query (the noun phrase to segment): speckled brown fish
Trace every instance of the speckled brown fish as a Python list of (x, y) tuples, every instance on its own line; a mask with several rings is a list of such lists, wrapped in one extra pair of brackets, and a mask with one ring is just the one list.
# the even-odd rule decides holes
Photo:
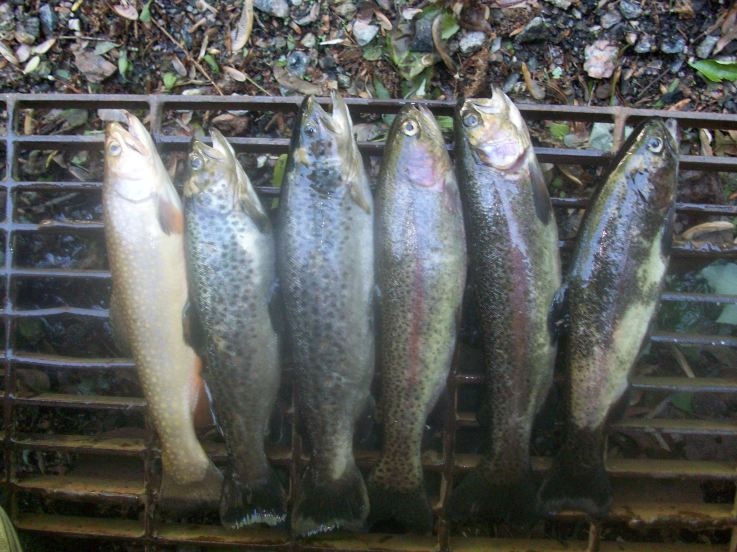
[(377, 190), (376, 213), (377, 281), (380, 292), (380, 329), (379, 366), (382, 374), (380, 408), (383, 433), (383, 445), (380, 459), (368, 481), (372, 520), (395, 520), (414, 532), (425, 533), (432, 529), (432, 512), (424, 486), (421, 459), (421, 443), (427, 417), (445, 386), (455, 346), (457, 319), (465, 285), (466, 267), (466, 251), (462, 209), (455, 175), (439, 126), (428, 109), (422, 106), (407, 106), (396, 117), (388, 136)]
[(566, 359), (568, 377), (567, 388), (567, 428), (566, 439), (540, 492), (541, 502), (548, 513), (564, 509), (577, 509), (596, 517), (604, 516), (612, 503), (611, 485), (604, 465), (604, 442), (607, 417), (626, 389), (630, 372), (636, 360), (656, 309), (669, 258), (678, 170), (678, 149), (674, 121), (664, 122), (655, 118), (635, 131), (623, 148), (620, 160), (594, 197), (582, 223), (566, 287), (566, 311), (570, 321)]
[(160, 440), (163, 466), (161, 497), (163, 506), (174, 508), (197, 508), (216, 505), (220, 496), (222, 476), (206, 455), (195, 434), (193, 415), (199, 393), (198, 358), (184, 340), (182, 328), (182, 310), (187, 299), (187, 288), (183, 236), (184, 222), (181, 202), (157, 153), (153, 141), (141, 122), (128, 113), (128, 129), (117, 123), (107, 124), (105, 140), (105, 170), (103, 190), (103, 207), (107, 248), (113, 283), (111, 305), (118, 332), (124, 336), (134, 359), (152, 420)]
[(374, 368), (373, 296), (374, 292), (373, 208), (369, 184), (353, 134), (350, 114), (342, 99), (334, 95), (332, 114), (326, 113), (312, 96), (305, 99), (295, 126), (282, 189), (279, 224), (278, 265), (294, 367), (298, 414), (311, 456), (300, 483), (291, 515), (291, 529), (298, 536), (317, 534), (341, 528), (355, 530), (363, 528), (369, 509), (366, 487), (353, 457), (354, 426), (368, 399)]
[(275, 281), (274, 238), (269, 218), (229, 143), (217, 130), (212, 129), (213, 147), (195, 139), (190, 156), (190, 175), (184, 187), (186, 233), (185, 238), (190, 291), (190, 327), (195, 347), (206, 360), (205, 378), (212, 396), (217, 423), (223, 434), (232, 469), (227, 473), (220, 505), (221, 522), (227, 527), (236, 528), (256, 523), (279, 525), (286, 519), (286, 497), (281, 483), (267, 460), (264, 443), (280, 380), (279, 345), (270, 314), (269, 303)]
[(494, 87), (491, 99), (468, 99), (459, 106), (455, 120), (458, 176), (467, 222), (471, 268), (482, 331), (487, 383), (483, 402), (486, 413), (486, 451), (479, 466), (462, 480), (449, 499), (448, 516), (453, 522), (476, 518), (486, 521), (502, 520), (525, 525), (536, 517), (536, 489), (530, 466), (530, 442), (533, 423), (551, 385), (556, 349), (550, 314), (554, 297), (560, 286), (561, 278), (557, 228), (547, 189), (524, 122), (517, 108), (500, 89)]

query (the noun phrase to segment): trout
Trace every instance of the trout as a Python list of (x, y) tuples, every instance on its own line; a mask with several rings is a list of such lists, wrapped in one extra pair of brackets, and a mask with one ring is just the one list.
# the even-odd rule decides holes
[(308, 464), (299, 484), (291, 515), (291, 527), (294, 535), (307, 536), (342, 528), (356, 531), (364, 526), (369, 508), (366, 488), (353, 456), (354, 425), (368, 401), (374, 368), (373, 298), (374, 292), (373, 207), (368, 181), (353, 134), (350, 114), (343, 100), (334, 95), (332, 114), (326, 113), (311, 96), (304, 100), (294, 130), (281, 193), (279, 223), (278, 267), (294, 369), (298, 415), (310, 454)]
[(675, 206), (678, 166), (678, 150), (675, 123), (654, 119), (632, 133), (611, 173), (595, 195), (583, 220), (566, 286), (564, 309), (570, 320), (566, 356), (567, 378), (567, 424), (565, 441), (540, 491), (541, 502), (548, 513), (567, 508), (581, 510), (596, 518), (604, 516), (612, 504), (612, 491), (604, 463), (605, 424), (610, 411), (626, 390), (630, 371), (635, 363), (655, 313), (668, 263)]
[(286, 519), (286, 497), (281, 483), (267, 460), (264, 443), (280, 380), (279, 343), (270, 315), (269, 301), (275, 281), (274, 238), (269, 218), (230, 145), (219, 131), (212, 129), (213, 148), (195, 139), (190, 156), (190, 175), (184, 186), (185, 242), (190, 291), (189, 328), (196, 349), (206, 360), (205, 378), (212, 396), (217, 423), (224, 437), (232, 470), (226, 474), (220, 505), (220, 516), (224, 527), (237, 528), (255, 523), (278, 525)]
[(146, 129), (136, 117), (127, 113), (127, 130), (119, 123), (109, 123), (106, 128), (103, 203), (106, 242), (112, 277), (111, 317), (122, 342), (126, 343), (135, 361), (150, 416), (160, 441), (163, 467), (161, 490), (162, 505), (173, 509), (210, 507), (217, 504), (221, 491), (222, 477), (197, 440), (193, 418), (200, 388), (197, 355), (185, 342), (182, 329), (182, 310), (188, 297), (183, 238), (184, 222), (181, 201)]
[(461, 103), (456, 113), (455, 125), (459, 184), (466, 213), (472, 276), (481, 326), (487, 384), (483, 400), (487, 420), (480, 420), (486, 428), (486, 451), (479, 466), (464, 478), (451, 495), (447, 508), (449, 519), (456, 522), (473, 518), (526, 525), (537, 517), (536, 490), (530, 466), (530, 445), (533, 422), (551, 386), (556, 352), (555, 336), (550, 322), (553, 300), (561, 284), (557, 228), (548, 192), (525, 124), (517, 108), (500, 89), (494, 87), (491, 99), (469, 99)]
[(383, 446), (380, 458), (368, 481), (372, 520), (394, 519), (414, 532), (425, 533), (432, 529), (432, 512), (424, 487), (421, 460), (421, 443), (426, 420), (445, 386), (455, 346), (457, 323), (466, 278), (466, 254), (463, 216), (456, 178), (439, 126), (430, 111), (423, 106), (407, 106), (396, 116), (388, 136), (378, 185), (376, 206), (377, 280), (380, 296), (380, 329), (379, 365), (382, 373), (380, 408), (383, 431)]

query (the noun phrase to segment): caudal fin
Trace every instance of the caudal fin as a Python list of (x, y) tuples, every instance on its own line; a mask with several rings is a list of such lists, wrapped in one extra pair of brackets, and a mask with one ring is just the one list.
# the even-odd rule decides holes
[(369, 519), (370, 524), (383, 521), (395, 521), (411, 532), (421, 534), (429, 533), (432, 529), (432, 511), (424, 486), (405, 491), (393, 488), (379, 481), (372, 475), (367, 482), (367, 486), (371, 509)]
[(481, 466), (467, 475), (451, 494), (446, 509), (448, 519), (455, 523), (471, 521), (505, 522), (518, 526), (531, 526), (539, 516), (536, 499), (536, 487), (531, 471), (520, 477), (492, 482), (486, 475), (487, 469)]
[(337, 480), (320, 478), (308, 468), (304, 475), (292, 510), (291, 521), (291, 528), (294, 535), (300, 537), (308, 537), (340, 529), (355, 531), (363, 530), (369, 511), (369, 503), (366, 487), (360, 472), (353, 466), (346, 470), (343, 476)]
[(221, 494), (223, 480), (222, 473), (214, 464), (210, 463), (204, 477), (201, 480), (182, 484), (177, 481), (164, 469), (160, 491), (160, 505), (162, 509), (181, 513), (205, 509), (217, 509)]
[(612, 501), (612, 490), (610, 481), (604, 465), (603, 454), (602, 435), (589, 432), (574, 431), (568, 438), (555, 460), (540, 489), (538, 496), (542, 511), (551, 514), (565, 509), (582, 511), (594, 518), (604, 517), (609, 511)]
[(222, 525), (228, 528), (236, 529), (253, 524), (263, 523), (272, 526), (282, 525), (286, 518), (286, 496), (281, 482), (274, 471), (270, 470), (269, 475), (262, 480), (245, 484), (240, 482), (235, 474), (228, 474), (223, 485), (222, 496), (220, 502), (220, 517)]

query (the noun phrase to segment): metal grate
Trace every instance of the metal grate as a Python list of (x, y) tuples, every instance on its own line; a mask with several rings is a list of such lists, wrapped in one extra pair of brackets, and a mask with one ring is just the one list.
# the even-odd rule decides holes
[[(724, 482), (733, 501), (737, 458), (700, 460), (628, 458), (609, 458), (608, 464), (617, 492), (612, 512), (603, 523), (589, 526), (588, 539), (566, 544), (556, 541), (556, 528), (587, 524), (579, 513), (563, 512), (531, 537), (478, 538), (451, 534), (441, 515), (436, 537), (373, 534), (341, 536), (294, 543), (285, 532), (256, 529), (226, 532), (212, 520), (183, 524), (162, 521), (155, 511), (156, 448), (150, 427), (134, 436), (68, 434), (53, 428), (19, 429), (24, 408), (77, 413), (120, 412), (122, 416), (142, 416), (146, 405), (142, 397), (61, 392), (31, 392), (19, 386), (18, 371), (32, 369), (62, 372), (132, 373), (134, 366), (130, 359), (86, 357), (80, 354), (59, 355), (25, 351), (18, 347), (19, 328), (29, 320), (80, 320), (93, 325), (103, 325), (108, 311), (93, 307), (68, 306), (24, 308), (18, 290), (29, 282), (42, 281), (71, 286), (107, 285), (110, 272), (99, 267), (46, 268), (18, 266), (17, 259), (28, 238), (40, 240), (43, 255), (44, 240), (102, 237), (102, 222), (69, 220), (22, 222), (16, 217), (19, 195), (28, 192), (70, 192), (99, 193), (100, 181), (59, 181), (23, 180), (18, 169), (21, 157), (31, 150), (99, 153), (103, 142), (101, 134), (24, 135), (18, 131), (23, 110), (126, 108), (149, 117), (152, 133), (162, 152), (185, 152), (190, 138), (165, 134), (162, 129), (166, 114), (175, 110), (208, 111), (295, 112), (300, 98), (244, 97), (0, 94), (0, 130), (5, 123), (5, 137), (0, 136), (0, 164), (5, 158), (5, 174), (0, 186), (4, 199), (4, 219), (0, 224), (4, 260), (1, 287), (5, 292), (2, 319), (4, 325), (3, 466), (11, 516), (19, 528), (42, 534), (134, 542), (148, 549), (185, 543), (201, 545), (246, 545), (259, 549), (300, 550), (432, 550), (450, 547), (454, 550), (561, 550), (573, 547), (608, 550), (702, 550), (699, 544), (653, 544), (646, 530), (661, 527), (688, 530), (694, 534), (693, 543), (705, 542), (713, 532), (732, 533), (730, 550), (737, 550), (737, 520), (733, 502), (706, 502), (701, 494), (677, 489), (703, 482)], [(436, 496), (438, 513), (454, 478), (474, 467), (479, 455), (457, 451), (456, 438), (464, 430), (477, 426), (475, 416), (459, 405), (460, 389), (482, 385), (484, 376), (466, 372), (457, 354), (449, 384), (447, 413), (437, 450), (427, 450), (422, 459), (428, 473), (437, 477)], [(677, 118), (681, 129), (737, 130), (737, 115), (674, 112), (621, 108), (593, 108), (521, 104), (520, 108), (527, 121), (608, 122), (618, 129), (654, 115)], [(633, 434), (737, 437), (737, 420), (716, 416), (711, 420), (654, 417), (626, 418), (615, 424), (616, 431)], [(737, 375), (726, 378), (659, 375), (635, 377), (631, 387), (641, 393), (737, 394)], [(661, 347), (676, 346), (714, 351), (737, 347), (737, 336), (655, 331), (650, 340)], [(80, 467), (65, 474), (23, 473), (20, 456), (28, 451), (72, 455)], [(690, 242), (673, 245), (674, 262), (702, 264), (716, 258), (737, 258), (737, 244), (720, 246)], [(611, 156), (598, 151), (536, 147), (541, 162), (594, 167), (605, 165)], [(681, 169), (737, 173), (737, 157), (682, 155)], [(279, 153), (287, 150), (287, 137), (235, 137), (230, 140), (237, 151), (248, 153)], [(299, 438), (294, 437), (288, 446), (275, 446), (269, 453), (275, 464), (286, 469), (292, 482), (303, 459)], [(669, 291), (663, 294), (663, 302), (734, 305), (737, 296)], [(681, 216), (737, 216), (737, 204), (678, 203)], [(406, 101), (348, 99), (353, 115), (396, 113)], [(34, 500), (80, 504), (77, 514), (43, 513)], [(584, 208), (588, 202), (582, 197), (565, 197), (552, 200), (558, 210)], [(617, 541), (617, 528), (643, 531), (640, 543)], [(453, 102), (429, 100), (426, 104), (438, 115), (452, 115)], [(376, 458), (376, 450), (357, 450), (358, 466), (368, 469)], [(383, 143), (365, 142), (360, 147), (367, 156), (381, 154)], [(223, 445), (207, 442), (207, 447), (218, 462), (225, 460)], [(549, 465), (549, 457), (536, 457), (533, 466), (539, 473)], [(107, 508), (107, 518), (94, 515), (84, 505)], [(277, 196), (277, 188), (260, 186), (262, 196)], [(289, 407), (286, 420), (296, 424)]]

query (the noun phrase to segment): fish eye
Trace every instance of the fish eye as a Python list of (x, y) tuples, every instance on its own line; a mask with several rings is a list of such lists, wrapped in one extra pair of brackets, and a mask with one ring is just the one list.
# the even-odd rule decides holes
[(122, 152), (122, 148), (119, 143), (115, 141), (111, 141), (108, 147), (108, 151), (110, 155), (117, 156)]
[(661, 138), (657, 137), (650, 137), (647, 142), (647, 146), (648, 150), (654, 153), (658, 153), (662, 151), (663, 147), (663, 142)]
[(305, 133), (309, 136), (313, 136), (315, 135), (317, 131), (314, 125), (312, 124), (307, 124), (305, 127)]
[(406, 136), (411, 136), (417, 134), (418, 130), (418, 126), (416, 122), (410, 119), (404, 122), (402, 126), (402, 130)]
[(478, 117), (474, 114), (473, 113), (469, 113), (463, 118), (463, 122), (465, 126), (470, 127), (474, 127), (478, 125)]
[(197, 171), (201, 169), (203, 165), (203, 160), (199, 156), (192, 154), (190, 157), (190, 165), (191, 169)]

